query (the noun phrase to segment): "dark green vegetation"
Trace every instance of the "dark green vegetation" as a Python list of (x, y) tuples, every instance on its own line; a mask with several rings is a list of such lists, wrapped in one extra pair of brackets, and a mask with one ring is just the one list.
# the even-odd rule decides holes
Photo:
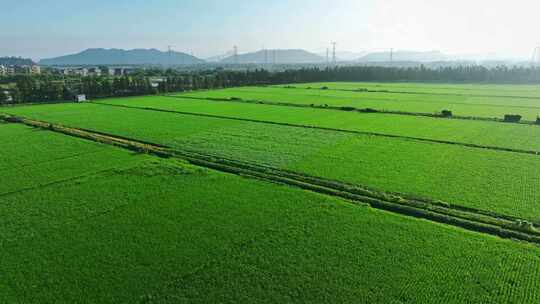
[[(130, 152), (48, 131), (33, 129), (17, 124), (0, 124), (0, 135), (10, 143), (0, 150), (3, 171), (10, 172), (10, 180), (24, 180), (33, 175), (32, 184), (13, 185), (0, 196), (0, 274), (0, 293), (4, 302), (40, 303), (47, 302), (149, 303), (220, 302), (367, 302), (449, 303), (470, 302), (537, 302), (540, 298), (540, 250), (536, 246), (500, 239), (375, 210), (293, 188), (243, 178), (196, 167), (171, 159), (167, 160)], [(76, 174), (54, 170), (62, 164), (79, 169)], [(78, 165), (64, 162), (76, 158)]]

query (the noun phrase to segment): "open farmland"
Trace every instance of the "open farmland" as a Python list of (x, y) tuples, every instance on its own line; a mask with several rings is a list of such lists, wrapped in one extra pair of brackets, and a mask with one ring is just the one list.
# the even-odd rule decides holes
[[(0, 124), (1, 138), (14, 144), (0, 150), (0, 155), (13, 169), (8, 180), (21, 180), (30, 175), (35, 176), (33, 185), (14, 185), (11, 191), (0, 194), (0, 273), (0, 293), (4, 302), (40, 303), (47, 302), (141, 303), (216, 302), (254, 301), (259, 302), (357, 302), (359, 295), (368, 302), (400, 301), (430, 303), (471, 301), (478, 302), (535, 302), (540, 300), (540, 251), (537, 246), (497, 238), (372, 209), (314, 193), (200, 168), (175, 160), (135, 153), (53, 132), (30, 128), (17, 124)], [(56, 176), (67, 177), (66, 172), (50, 170), (49, 175), (43, 175), (42, 164), (64, 164), (86, 174), (51, 182)], [(68, 162), (72, 158), (78, 159), (78, 166)], [(445, 285), (433, 284), (444, 279)]]
[[(325, 84), (286, 87), (282, 86), (265, 87), (236, 88), (206, 92), (200, 92), (184, 94), (180, 96), (207, 98), (230, 98), (246, 100), (288, 103), (303, 105), (349, 107), (354, 107), (360, 109), (374, 109), (382, 111), (434, 114), (439, 113), (443, 110), (450, 110), (455, 115), (465, 117), (496, 118), (502, 119), (505, 114), (519, 114), (527, 121), (535, 121), (540, 112), (540, 90), (508, 90), (499, 89), (495, 86), (490, 96), (488, 89), (480, 91), (463, 90), (459, 93), (451, 94), (449, 90), (434, 89), (434, 91), (430, 91), (430, 87), (424, 88), (420, 85), (421, 90), (415, 90), (413, 85), (411, 91), (400, 91), (399, 87), (395, 88), (378, 87), (362, 83), (357, 84), (355, 89), (344, 89), (339, 85)], [(322, 91), (322, 87), (329, 88)]]
[[(357, 303), (360, 296), (365, 303), (535, 303), (540, 301), (540, 248), (537, 243), (498, 238), (494, 233), (454, 223), (460, 219), (458, 213), (448, 213), (448, 222), (405, 212), (389, 212), (352, 194), (374, 194), (370, 199), (390, 200), (396, 194), (398, 204), (428, 201), (427, 214), (440, 212), (438, 208), (476, 213), (480, 224), (485, 215), (498, 220), (532, 224), (520, 230), (537, 237), (540, 220), (540, 127), (533, 125), (375, 113), (362, 113), (303, 107), (183, 98), (200, 94), (221, 94), (222, 90), (165, 96), (153, 96), (97, 100), (93, 102), (1, 107), (0, 112), (8, 123), (0, 122), (0, 170), (3, 176), (0, 191), (0, 302), (31, 303), (55, 302), (128, 303), (303, 302)], [(277, 101), (281, 91), (302, 89), (263, 88), (274, 92)], [(435, 85), (415, 85), (419, 89), (435, 89)], [(240, 88), (246, 92), (262, 88)], [(455, 90), (468, 91), (464, 84)], [(496, 90), (513, 90), (510, 85)], [(353, 84), (327, 84), (346, 87)], [(489, 86), (470, 89), (489, 90)]]
[(428, 198), (471, 208), (489, 211), (540, 222), (540, 210), (537, 205), (540, 198), (540, 157), (536, 155), (476, 148), (403, 139), (270, 124), (129, 108), (123, 108), (99, 104), (62, 104), (6, 109), (7, 112), (32, 118), (79, 128), (87, 129), (200, 153), (258, 164), (381, 190)]
[(504, 124), (477, 120), (471, 121), (388, 114), (364, 113), (341, 111), (323, 111), (319, 109), (276, 106), (245, 103), (199, 100), (177, 97), (134, 97), (99, 100), (98, 103), (102, 104), (171, 111), (234, 118), (303, 126), (337, 129), (344, 131), (354, 131), (384, 135), (468, 144), (484, 146), (533, 151), (540, 151), (540, 127), (531, 125), (513, 124)]

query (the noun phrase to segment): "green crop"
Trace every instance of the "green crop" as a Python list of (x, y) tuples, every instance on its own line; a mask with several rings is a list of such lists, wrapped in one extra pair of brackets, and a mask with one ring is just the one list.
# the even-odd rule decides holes
[(251, 119), (282, 123), (357, 131), (426, 139), (437, 140), (506, 148), (540, 151), (540, 127), (532, 125), (511, 124), (474, 120), (446, 119), (401, 115), (375, 114), (340, 111), (326, 111), (319, 109), (303, 108), (216, 101), (197, 100), (182, 98), (159, 97), (143, 97), (108, 99), (98, 102), (108, 104), (150, 108), (229, 117), (234, 118)]
[[(373, 87), (368, 87), (372, 90), (386, 90), (390, 92), (363, 92), (339, 91), (340, 84), (327, 83), (329, 90), (296, 88), (266, 87), (233, 88), (229, 89), (180, 94), (179, 96), (221, 98), (236, 98), (248, 100), (256, 100), (276, 102), (282, 102), (318, 106), (349, 106), (357, 108), (370, 108), (385, 111), (394, 111), (435, 114), (445, 110), (450, 110), (455, 115), (502, 119), (505, 114), (521, 114), (525, 120), (534, 121), (540, 113), (540, 90), (525, 93), (509, 91), (504, 93), (488, 91), (476, 92), (468, 91), (454, 95), (449, 94), (450, 90), (443, 92), (437, 91), (433, 92), (421, 86), (417, 93), (397, 88)], [(356, 88), (362, 88), (366, 85), (362, 83), (357, 83)], [(326, 84), (314, 84), (314, 88), (322, 87)]]
[(174, 148), (194, 151), (296, 171), (306, 174), (357, 184), (382, 190), (415, 195), (448, 202), (453, 204), (515, 216), (536, 221), (540, 220), (540, 210), (537, 205), (540, 200), (540, 158), (536, 155), (497, 151), (452, 145), (347, 133), (196, 116), (90, 104), (64, 104), (58, 105), (25, 107), (8, 109), (13, 113), (48, 121), (166, 145)]
[[(2, 303), (138, 303), (297, 302), (358, 303), (359, 299), (371, 303), (455, 303), (464, 302), (487, 303), (534, 303), (540, 301), (540, 250), (535, 246), (484, 235), (372, 209), (306, 191), (199, 168), (178, 161), (137, 154), (52, 132), (33, 129), (20, 125), (0, 125), (3, 142), (11, 143), (7, 149), (0, 149), (0, 159), (9, 159), (2, 169), (17, 168), (1, 184), (10, 184), (12, 180), (33, 179), (33, 187), (13, 187), (20, 191), (0, 194), (0, 292)], [(67, 173), (53, 171), (45, 176), (41, 166), (44, 162), (78, 168), (81, 173), (95, 173), (52, 183), (51, 179)], [(117, 118), (113, 125), (135, 117), (111, 113)], [(69, 117), (69, 106), (65, 104), (64, 118)], [(80, 121), (91, 122), (90, 117), (80, 116)], [(77, 159), (78, 165), (66, 161), (71, 158)], [(154, 121), (140, 122), (144, 126)], [(149, 114), (139, 110), (143, 117)]]

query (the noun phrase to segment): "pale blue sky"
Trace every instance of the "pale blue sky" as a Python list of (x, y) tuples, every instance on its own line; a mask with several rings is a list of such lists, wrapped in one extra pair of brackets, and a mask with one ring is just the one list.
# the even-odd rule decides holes
[(0, 21), (0, 56), (7, 55), (27, 56), (37, 59), (77, 52), (90, 47), (119, 48), (156, 48), (164, 50), (170, 44), (180, 51), (193, 52), (196, 56), (205, 57), (227, 52), (234, 45), (238, 45), (240, 51), (251, 51), (263, 48), (303, 48), (313, 51), (323, 51), (331, 41), (338, 41), (338, 49), (350, 51), (379, 50), (391, 48), (417, 50), (440, 50), (447, 53), (494, 53), (527, 57), (540, 42), (539, 24), (537, 15), (540, 9), (539, 1), (527, 0), (430, 0), (207, 0), (107, 0), (0, 0), (2, 9)]

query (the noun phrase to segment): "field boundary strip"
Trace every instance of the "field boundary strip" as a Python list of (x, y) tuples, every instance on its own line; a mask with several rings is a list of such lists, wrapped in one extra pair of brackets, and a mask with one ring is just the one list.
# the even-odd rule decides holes
[(308, 108), (322, 110), (327, 110), (375, 114), (385, 114), (398, 115), (413, 116), (434, 118), (443, 119), (471, 120), (480, 121), (484, 121), (498, 123), (532, 125), (539, 125), (538, 121), (521, 120), (518, 122), (505, 121), (504, 119), (493, 117), (464, 116), (460, 115), (445, 116), (441, 114), (437, 113), (412, 112), (392, 110), (388, 110), (368, 108), (358, 108), (350, 106), (337, 106), (319, 105), (303, 103), (291, 103), (287, 102), (256, 100), (242, 99), (233, 97), (229, 98), (200, 97), (190, 96), (185, 96), (182, 94), (178, 94), (174, 95), (162, 95), (166, 97), (201, 100), (220, 102), (229, 102), (255, 104), (271, 105), (289, 107)]
[(381, 133), (374, 132), (353, 130), (307, 125), (287, 123), (263, 120), (225, 116), (210, 114), (188, 112), (162, 109), (150, 107), (143, 107), (123, 105), (100, 102), (94, 102), (91, 104), (106, 106), (141, 110), (152, 111), (176, 114), (220, 119), (241, 121), (264, 124), (268, 124), (298, 128), (303, 128), (327, 131), (361, 135), (384, 137), (389, 138), (441, 144), (462, 146), (469, 148), (482, 149), (515, 153), (534, 155), (540, 155), (540, 151), (523, 149), (509, 148), (476, 144), (450, 141), (425, 138)]
[(114, 135), (83, 130), (20, 117), (1, 114), (0, 118), (9, 122), (23, 124), (89, 140), (124, 148), (141, 153), (148, 153), (156, 156), (168, 158), (172, 157), (182, 159), (195, 165), (237, 175), (291, 186), (314, 192), (341, 198), (357, 204), (365, 204), (374, 208), (459, 227), (469, 230), (534, 243), (540, 245), (540, 232), (537, 224), (516, 218), (497, 214), (490, 212), (475, 212), (462, 208), (456, 208), (450, 204), (442, 202), (438, 203), (434, 201), (409, 198), (386, 192), (375, 192), (361, 186), (343, 183), (260, 165), (231, 160), (201, 153), (168, 148), (161, 146), (140, 142), (134, 139), (119, 138)]

